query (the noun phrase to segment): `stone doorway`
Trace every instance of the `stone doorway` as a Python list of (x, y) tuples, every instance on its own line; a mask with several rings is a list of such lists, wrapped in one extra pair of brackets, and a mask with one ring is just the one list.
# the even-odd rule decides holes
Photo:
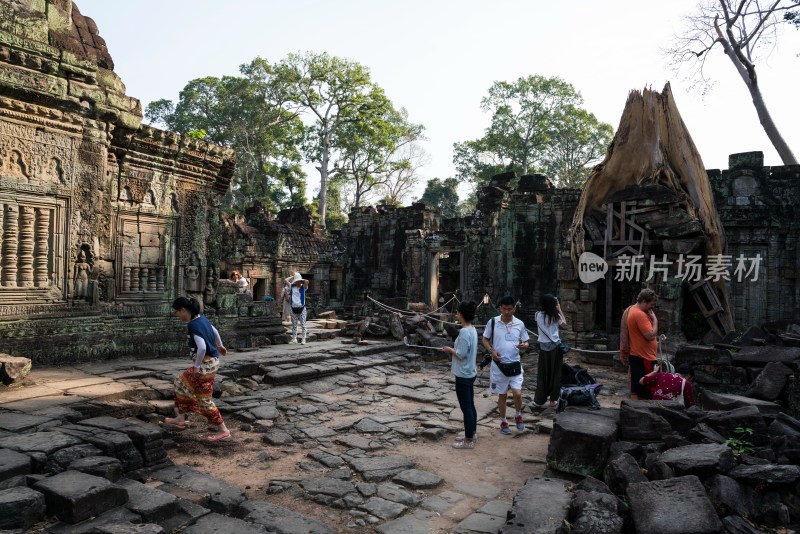
[[(429, 293), (431, 309), (437, 309), (452, 299), (454, 295), (462, 295), (464, 290), (463, 285), (463, 251), (456, 249), (450, 250), (439, 250), (430, 252), (430, 295)], [(446, 307), (450, 311), (454, 311), (457, 304), (454, 300)]]

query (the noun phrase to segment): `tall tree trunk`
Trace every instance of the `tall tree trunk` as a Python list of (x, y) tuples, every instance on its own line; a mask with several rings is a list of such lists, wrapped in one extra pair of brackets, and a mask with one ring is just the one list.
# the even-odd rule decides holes
[(743, 53), (741, 49), (733, 47), (730, 40), (726, 38), (720, 26), (720, 20), (716, 17), (714, 25), (718, 38), (724, 52), (730, 59), (749, 91), (760, 122), (766, 134), (781, 158), (784, 165), (797, 165), (798, 161), (780, 133), (771, 116), (759, 88), (755, 67)]
[[(784, 165), (797, 165), (798, 161), (776, 126), (768, 110), (765, 102), (759, 88), (757, 79), (754, 72), (752, 78), (746, 69), (737, 69), (741, 76), (749, 91), (761, 125), (769, 139), (778, 153)], [(737, 63), (737, 59), (734, 54), (728, 53), (728, 56), (735, 65)]]
[(327, 195), (328, 177), (329, 171), (328, 167), (329, 163), (329, 148), (326, 141), (323, 146), (321, 161), (318, 169), (320, 173), (320, 178), (319, 205), (320, 223), (324, 229), (326, 225)]

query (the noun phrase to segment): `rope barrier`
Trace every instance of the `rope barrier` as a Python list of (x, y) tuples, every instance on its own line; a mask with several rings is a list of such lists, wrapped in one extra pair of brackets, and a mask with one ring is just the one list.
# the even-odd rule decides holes
[[(414, 315), (419, 315), (427, 318), (430, 320), (438, 322), (455, 326), (460, 326), (460, 323), (452, 322), (445, 321), (441, 319), (425, 313), (408, 311), (409, 310), (400, 310), (384, 304), (371, 297), (367, 294), (367, 298), (373, 302), (377, 305), (387, 310), (399, 313), (406, 313)], [(453, 299), (452, 298), (442, 306), (436, 309), (433, 313), (435, 313), (440, 310), (447, 306)]]
[[(461, 324), (456, 322), (450, 322), (434, 317), (429, 314), (420, 312), (416, 312), (408, 310), (401, 310), (387, 305), (367, 295), (368, 299), (380, 307), (389, 311), (404, 314), (422, 316), (434, 321), (455, 326), (461, 326)], [(586, 349), (575, 347), (571, 348), (577, 352), (599, 354), (618, 354), (620, 350), (606, 350), (606, 351)], [(435, 313), (444, 308), (454, 300), (461, 302), (455, 295), (452, 298), (431, 313)], [(526, 327), (527, 334), (534, 336), (538, 339), (538, 330), (534, 331)], [(489, 306), (497, 312), (502, 313), (493, 303), (489, 302)], [(484, 303), (481, 301), (476, 308), (476, 312)]]

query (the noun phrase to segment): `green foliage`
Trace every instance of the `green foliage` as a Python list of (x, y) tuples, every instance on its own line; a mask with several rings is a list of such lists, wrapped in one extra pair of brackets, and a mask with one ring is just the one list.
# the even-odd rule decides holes
[(375, 103), (372, 98), (377, 88), (371, 81), (368, 69), (360, 64), (323, 53), (319, 54), (310, 52), (303, 55), (291, 53), (277, 65), (276, 72), (285, 85), (292, 101), (302, 106), (314, 120), (305, 130), (301, 146), (306, 160), (314, 163), (320, 173), (320, 186), (318, 209), (321, 224), (326, 225), (329, 188), (329, 178), (344, 139), (343, 128), (353, 123)]
[(273, 66), (263, 59), (258, 58), (240, 67), (241, 76), (208, 77), (191, 80), (181, 91), (177, 105), (168, 100), (157, 100), (146, 107), (145, 116), (149, 121), (163, 125), (176, 132), (234, 148), (237, 153), (237, 162), (231, 190), (226, 196), (222, 207), (232, 212), (240, 212), (257, 200), (270, 210), (298, 205), (302, 196), (298, 197), (295, 192), (304, 192), (305, 176), (301, 169), (301, 156), (297, 147), (304, 132), (298, 105), (289, 100), (285, 84), (276, 75)]
[(728, 438), (724, 443), (724, 444), (732, 449), (735, 458), (738, 459), (743, 454), (751, 453), (753, 445), (748, 439), (754, 432), (752, 428), (740, 426), (734, 429), (735, 437)]
[(380, 87), (374, 86), (370, 92), (359, 107), (351, 121), (344, 122), (334, 135), (334, 144), (338, 149), (338, 159), (334, 167), (335, 177), (352, 192), (352, 202), (350, 207), (359, 207), (373, 190), (386, 188), (392, 178), (409, 169), (411, 165), (410, 156), (400, 150), (419, 139), (423, 130), (423, 126), (409, 122), (406, 109), (396, 110)]
[(427, 205), (436, 207), (440, 210), (442, 218), (451, 218), (459, 216), (459, 198), (457, 190), (458, 180), (451, 177), (442, 180), (438, 178), (434, 178), (428, 181), (425, 191), (419, 201)]
[(454, 162), (457, 178), (471, 183), (476, 191), (486, 184), (492, 175), (502, 172), (513, 171), (520, 175), (532, 172), (548, 172), (555, 184), (574, 187), (581, 185), (586, 178), (589, 164), (601, 158), (613, 135), (612, 127), (597, 120), (595, 116), (582, 108), (583, 101), (581, 95), (572, 85), (557, 77), (548, 78), (534, 74), (511, 82), (495, 82), (481, 103), (482, 110), (492, 114), (492, 119), (482, 138), (454, 144)]
[(591, 171), (591, 164), (600, 160), (613, 138), (613, 127), (609, 124), (600, 122), (591, 112), (570, 106), (554, 114), (554, 127), (550, 135), (550, 142), (544, 151), (541, 165), (546, 174), (548, 174), (557, 186), (579, 188), (583, 186)]

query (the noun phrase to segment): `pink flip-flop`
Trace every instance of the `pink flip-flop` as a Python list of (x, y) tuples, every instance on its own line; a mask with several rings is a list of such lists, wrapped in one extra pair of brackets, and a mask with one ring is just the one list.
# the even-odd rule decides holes
[(184, 419), (185, 420), (181, 421), (176, 418), (171, 418), (167, 417), (166, 419), (165, 417), (164, 423), (179, 428), (184, 428), (188, 425), (188, 421)]
[(226, 431), (217, 435), (209, 436), (207, 437), (208, 441), (214, 442), (227, 439), (231, 437), (231, 434), (229, 430), (226, 430)]

